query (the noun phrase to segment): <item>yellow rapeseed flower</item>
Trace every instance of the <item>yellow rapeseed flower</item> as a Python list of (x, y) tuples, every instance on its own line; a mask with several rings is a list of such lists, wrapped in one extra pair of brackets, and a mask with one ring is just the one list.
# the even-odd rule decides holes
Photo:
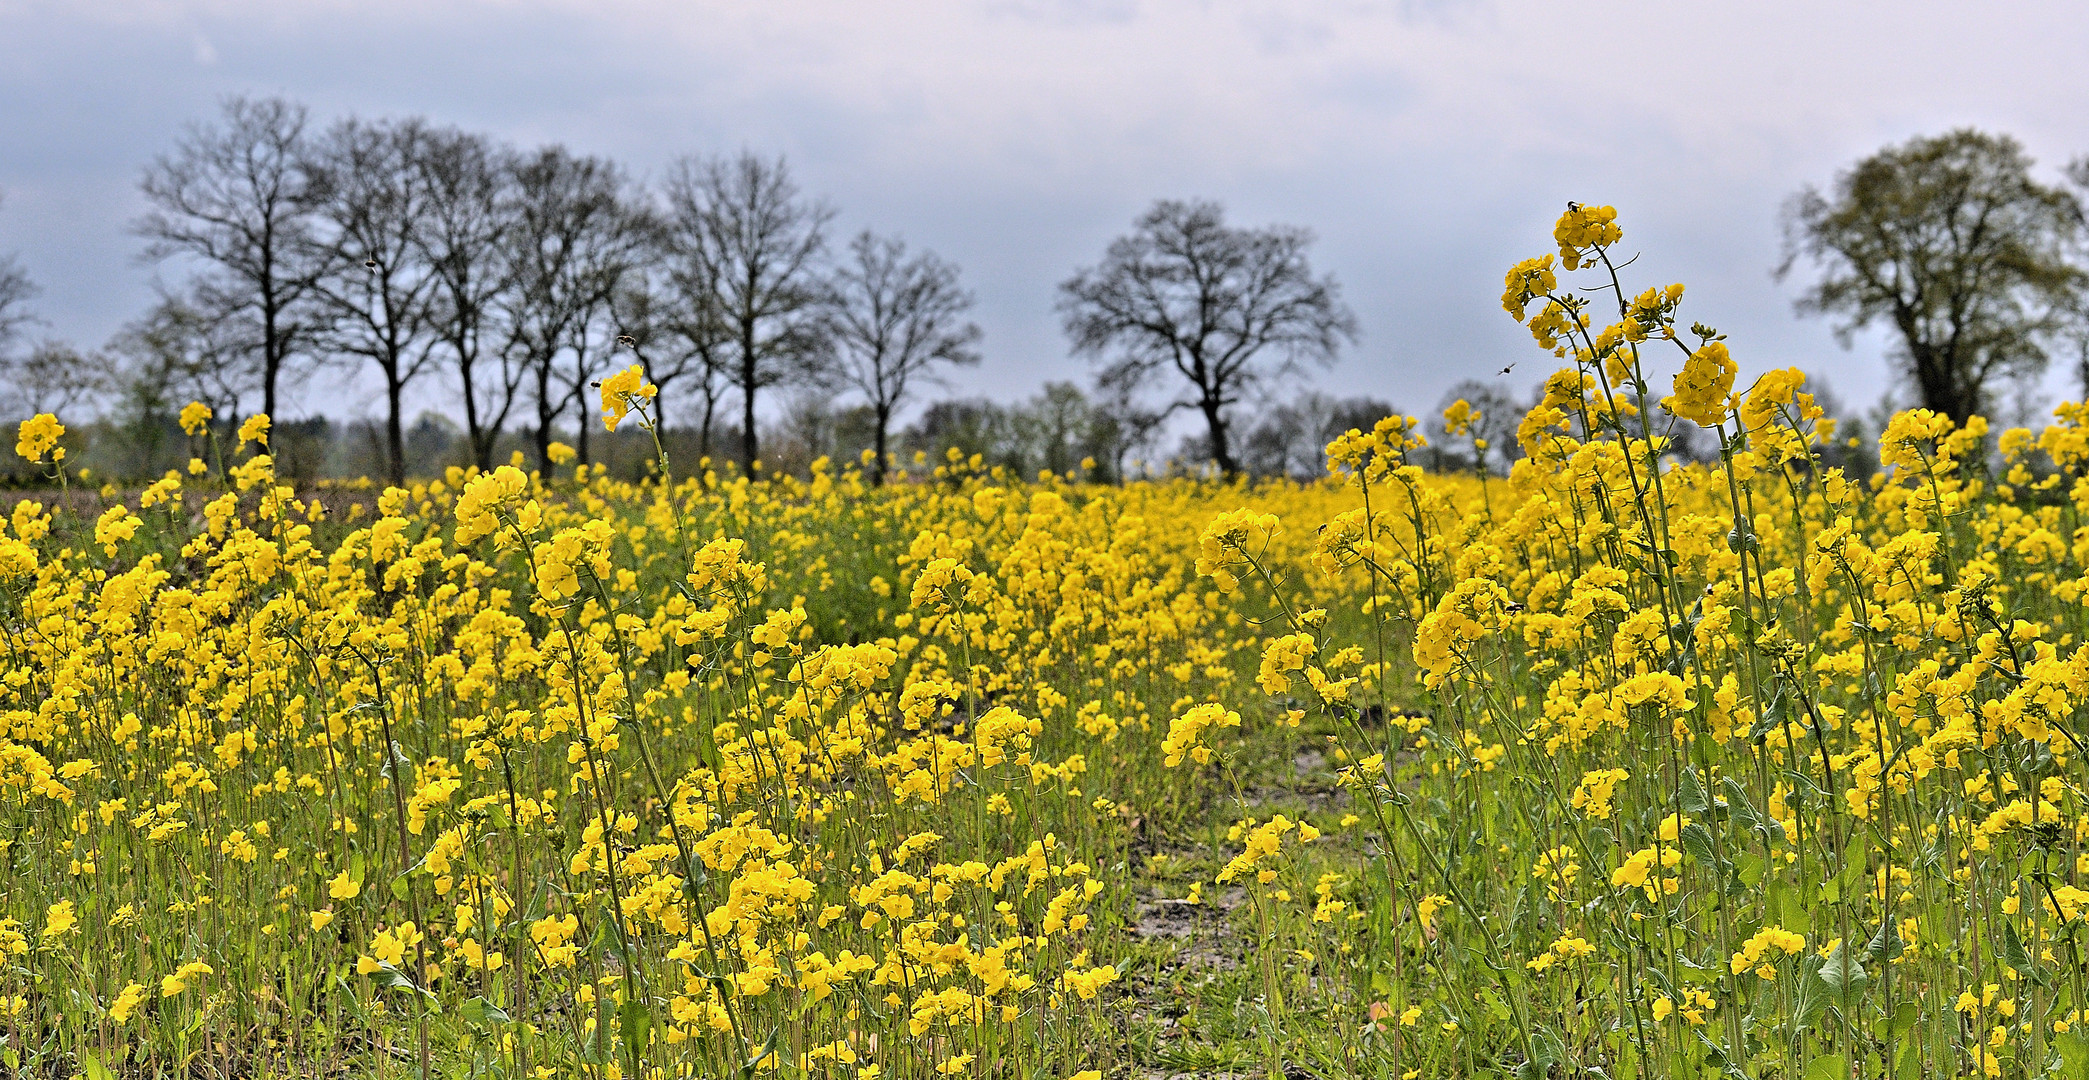
[[(20, 422), (16, 450), (18, 456), (34, 464), (42, 464), (46, 455), (51, 453), (65, 430), (52, 413), (42, 413)], [(62, 460), (64, 450), (59, 447), (53, 460)]]

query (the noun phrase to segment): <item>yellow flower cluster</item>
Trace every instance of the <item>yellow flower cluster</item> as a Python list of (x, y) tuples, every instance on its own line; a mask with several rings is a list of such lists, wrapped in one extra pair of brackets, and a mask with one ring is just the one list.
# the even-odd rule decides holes
[(608, 431), (614, 432), (623, 419), (635, 408), (641, 410), (641, 421), (650, 426), (650, 421), (644, 419), (643, 409), (657, 394), (657, 387), (645, 381), (644, 371), (642, 365), (632, 365), (602, 381), (599, 388), (605, 426)]
[(1729, 961), (1733, 974), (1740, 974), (1752, 968), (1759, 977), (1767, 980), (1776, 978), (1776, 970), (1771, 961), (1779, 951), (1787, 956), (1797, 955), (1805, 949), (1805, 936), (1774, 926), (1764, 928), (1746, 940)]
[(1676, 415), (1708, 428), (1718, 426), (1729, 416), (1729, 399), (1738, 369), (1723, 341), (1710, 341), (1691, 353), (1683, 368), (1674, 378), (1674, 394), (1662, 403)]
[(47, 455), (54, 455), (54, 460), (63, 461), (64, 450), (56, 444), (66, 430), (53, 414), (42, 413), (21, 422), (19, 426), (16, 453), (22, 458), (34, 464), (41, 464)]
[(203, 434), (213, 416), (211, 407), (199, 401), (192, 401), (181, 409), (178, 416), (179, 427), (188, 435), (195, 436)]
[(1622, 229), (1616, 222), (1617, 212), (1612, 206), (1587, 206), (1570, 203), (1568, 209), (1555, 224), (1554, 236), (1564, 268), (1570, 271), (1577, 269), (1587, 260), (1590, 250), (1605, 249), (1622, 239)]
[(1240, 714), (1215, 703), (1205, 703), (1193, 707), (1171, 721), (1161, 747), (1168, 767), (1178, 766), (1187, 757), (1203, 765), (1212, 759), (1213, 751), (1205, 742), (1210, 732), (1219, 728), (1237, 728), (1241, 726)]

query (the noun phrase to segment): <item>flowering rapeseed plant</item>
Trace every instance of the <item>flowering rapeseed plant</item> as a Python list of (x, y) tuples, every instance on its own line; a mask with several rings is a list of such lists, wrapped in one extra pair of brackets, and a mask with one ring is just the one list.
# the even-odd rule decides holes
[[(898, 486), (820, 465), (808, 478), (673, 474), (664, 448), (642, 484), (590, 467), (458, 471), (368, 496), (293, 488), (263, 451), (90, 507), (17, 500), (0, 529), (0, 828), (0, 1024), (28, 1074), (434, 1072), (501, 1076), (1080, 1077), (1193, 1067), (1380, 1076), (2044, 1076), (2081, 1070), (2089, 887), (2081, 710), (2089, 701), (2089, 407), (2066, 403), (2039, 432), (1902, 412), (1881, 432), (1875, 476), (1838, 466), (1841, 435), (1793, 368), (1746, 375), (1746, 348), (1684, 315), (1681, 285), (1628, 290), (1611, 255), (1624, 233), (1610, 207), (1570, 206), (1545, 253), (1510, 270), (1501, 302), (1561, 364), (1519, 426), (1507, 476), (1429, 473), (1417, 422), (1401, 415), (1332, 439), (1320, 483), (1021, 481), (958, 454)], [(603, 381), (604, 424), (653, 420), (641, 368)], [(19, 453), (64, 482), (60, 423), (39, 415), (18, 429)], [(1668, 422), (1708, 429), (1717, 460), (1679, 460)], [(1466, 438), (1478, 417), (1454, 403), (1445, 431)], [(265, 451), (266, 418), (238, 432)]]

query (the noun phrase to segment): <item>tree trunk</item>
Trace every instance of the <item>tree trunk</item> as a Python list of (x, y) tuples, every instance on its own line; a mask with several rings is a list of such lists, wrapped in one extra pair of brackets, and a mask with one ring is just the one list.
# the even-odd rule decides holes
[(1963, 425), (1978, 409), (1978, 388), (1962, 385), (1954, 358), (1946, 355), (1937, 346), (1910, 341), (1908, 345), (1922, 406), (1947, 416), (1956, 424)]
[(263, 412), (274, 421), (276, 408), (276, 390), (281, 361), (274, 353), (272, 344), (265, 354), (264, 365), (264, 395)]
[(890, 407), (881, 403), (876, 407), (874, 441), (875, 457), (873, 468), (873, 485), (881, 487), (885, 484), (887, 476), (887, 459), (888, 429), (890, 417)]
[(704, 408), (699, 441), (700, 458), (706, 468), (710, 467), (710, 459), (713, 453), (712, 438), (717, 396), (707, 382), (704, 393)]
[(548, 400), (549, 384), (549, 360), (539, 364), (537, 372), (537, 405), (538, 421), (534, 434), (536, 457), (536, 470), (539, 475), (548, 477), (551, 469), (548, 455), (551, 438), (551, 429), (555, 414)]
[(405, 477), (402, 420), (401, 416), (403, 383), (396, 377), (395, 370), (387, 370), (386, 375), (388, 408), (386, 437), (389, 462), (389, 479), (394, 486), (403, 486)]
[[(263, 283), (262, 311), (263, 321), (263, 351), (264, 413), (275, 420), (277, 383), (285, 352), (281, 344), (278, 324), (280, 315), (272, 285), (268, 280)], [(272, 280), (273, 261), (265, 256), (264, 271)]]
[(758, 456), (758, 437), (755, 424), (756, 367), (752, 352), (752, 343), (750, 339), (746, 344), (747, 351), (743, 352), (741, 383), (743, 403), (743, 426), (742, 441), (743, 457), (748, 476), (752, 478), (757, 470)]
[(1239, 470), (1230, 450), (1226, 423), (1221, 414), (1221, 404), (1214, 399), (1208, 398), (1199, 404), (1208, 421), (1212, 460), (1219, 468), (1224, 478), (1229, 481), (1237, 478)]
[(486, 438), (476, 401), (476, 393), (472, 371), (476, 359), (465, 359), (466, 350), (459, 344), (459, 370), (464, 400), (463, 404), (469, 440), (472, 448), (473, 462), (482, 473), (491, 471), (491, 439)]
[(592, 464), (591, 451), (592, 418), (585, 390), (576, 392), (574, 401), (577, 417), (576, 447), (579, 464), (584, 466)]

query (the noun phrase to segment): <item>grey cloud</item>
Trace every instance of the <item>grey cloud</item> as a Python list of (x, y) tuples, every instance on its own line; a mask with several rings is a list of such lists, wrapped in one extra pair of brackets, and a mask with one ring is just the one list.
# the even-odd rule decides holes
[(1780, 200), (1886, 141), (1963, 122), (2016, 131), (2051, 165), (2089, 148), (2089, 120), (2071, 105), (2086, 24), (2060, 4), (1989, 11), (1914, 4), (1891, 22), (1800, 1), (1735, 10), (1611, 3), (1518, 6), (1433, 0), (1302, 5), (1265, 0), (1010, 0), (996, 4), (686, 3), (328, 3), (0, 4), (0, 251), (15, 250), (46, 289), (40, 307), (61, 335), (96, 344), (145, 305), (151, 280), (123, 226), (138, 210), (131, 186), (141, 165), (226, 92), (286, 93), (322, 115), (418, 113), (526, 143), (553, 140), (622, 159), (647, 176), (681, 153), (780, 152), (844, 213), (839, 226), (900, 232), (958, 262), (981, 299), (987, 361), (961, 388), (1014, 396), (1054, 377), (1077, 377), (1051, 311), (1053, 287), (1157, 197), (1218, 197), (1240, 222), (1295, 221), (1319, 232), (1318, 262), (1339, 276), (1364, 324), (1364, 341), (1326, 381), (1424, 410), (1455, 380), (1517, 362), (1518, 388), (1542, 376), (1546, 360), (1494, 304), (1504, 267), (1545, 248), (1552, 218), (1567, 198), (1616, 203), (1648, 282), (1686, 281), (1694, 314), (1729, 331), (1745, 370), (1796, 364), (1828, 372), (1854, 404), (1871, 400), (1885, 383), (1878, 341), (1842, 352), (1822, 326), (1792, 317), (1788, 291), (1770, 281)]

